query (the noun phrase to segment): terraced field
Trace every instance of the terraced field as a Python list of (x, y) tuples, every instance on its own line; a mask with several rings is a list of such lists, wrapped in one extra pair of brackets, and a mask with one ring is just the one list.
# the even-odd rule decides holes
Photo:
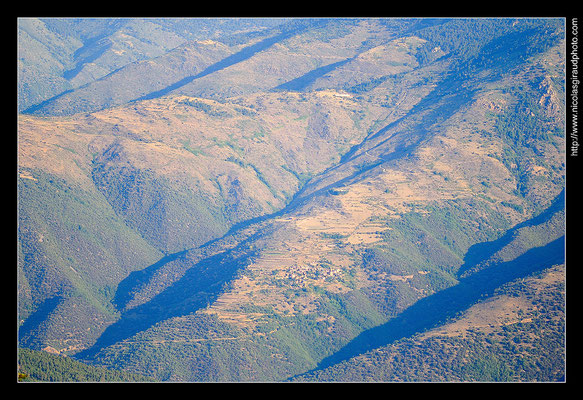
[[(142, 374), (159, 381), (246, 381), (331, 380), (340, 369), (347, 380), (561, 380), (561, 299), (547, 289), (560, 286), (564, 259), (565, 142), (564, 25), (560, 19), (293, 19), (270, 23), (258, 21), (204, 21), (196, 30), (190, 21), (28, 21), (21, 26), (22, 68), (41, 61), (31, 58), (33, 49), (53, 50), (63, 58), (37, 68), (39, 79), (53, 70), (67, 90), (28, 94), (26, 112), (18, 116), (19, 236), (18, 257), (19, 345), (73, 357), (83, 362)], [(544, 292), (546, 319), (535, 316), (539, 306), (531, 295)], [(526, 349), (556, 354), (537, 365)], [(522, 353), (528, 363), (520, 364), (510, 348)], [(430, 358), (435, 370), (414, 364)], [(33, 82), (31, 70), (22, 70), (24, 82)], [(483, 336), (494, 335), (497, 341), (484, 345)], [(151, 33), (152, 43), (141, 43), (145, 32)], [(159, 40), (174, 46), (152, 48)], [(232, 35), (218, 35), (232, 25)], [(494, 294), (512, 287), (511, 294)]]

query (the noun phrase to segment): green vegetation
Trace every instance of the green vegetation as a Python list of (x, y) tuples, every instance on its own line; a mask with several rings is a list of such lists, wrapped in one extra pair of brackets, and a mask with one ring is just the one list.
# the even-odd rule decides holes
[[(61, 288), (70, 288), (77, 295), (81, 294), (98, 315), (103, 315), (106, 319), (116, 314), (110, 303), (113, 296), (112, 290), (128, 272), (145, 267), (160, 257), (160, 253), (145, 242), (143, 238), (126, 226), (98, 193), (69, 183), (58, 177), (45, 174), (41, 171), (33, 171), (36, 180), (20, 179), (18, 187), (20, 200), (18, 224), (19, 284), (27, 289), (30, 297), (21, 297), (19, 303), (21, 318), (25, 318), (46, 300), (60, 293)], [(77, 309), (82, 320), (90, 319), (89, 315), (83, 316), (81, 309)], [(100, 259), (99, 268), (95, 268), (94, 259)]]
[(208, 115), (212, 117), (223, 118), (231, 117), (232, 116), (228, 111), (222, 110), (209, 104), (196, 99), (185, 99), (187, 100), (182, 100), (177, 103), (184, 104), (195, 109), (196, 110), (201, 111)]
[[(493, 296), (508, 296), (528, 299), (537, 305), (532, 311), (520, 313), (523, 322), (514, 323), (491, 328), (491, 332), (485, 332), (483, 328), (467, 329), (465, 337), (440, 335), (426, 337), (422, 334), (400, 340), (388, 346), (367, 352), (360, 356), (322, 370), (316, 371), (297, 377), (296, 381), (338, 381), (343, 382), (358, 381), (451, 382), (564, 382), (565, 350), (565, 301), (564, 283), (560, 282), (539, 289), (537, 280), (550, 270), (546, 270), (531, 277), (523, 278), (507, 284), (496, 291)], [(447, 322), (452, 323), (465, 317), (463, 313)]]
[(330, 354), (360, 331), (371, 327), (383, 320), (363, 292), (346, 295), (336, 295), (317, 288), (311, 288), (320, 294), (319, 307), (321, 314), (334, 317), (334, 331), (330, 331), (331, 326), (330, 319), (322, 319), (316, 314), (299, 314), (292, 316), (281, 316), (269, 308), (260, 306), (246, 307), (245, 312), (260, 313), (262, 320), (256, 331), (250, 332), (245, 329), (239, 329), (220, 321), (216, 316), (198, 313), (170, 319), (100, 352), (96, 360), (101, 364), (124, 368), (131, 363), (132, 370), (162, 381), (277, 381), (315, 366), (321, 354)]
[(541, 142), (548, 143), (556, 147), (560, 145), (560, 138), (564, 137), (564, 133), (562, 123), (546, 113), (542, 108), (540, 101), (542, 94), (539, 89), (531, 88), (513, 88), (511, 93), (516, 102), (504, 113), (497, 117), (494, 132), (502, 138), (504, 145), (501, 160), (517, 179), (519, 194), (528, 199), (533, 186), (537, 186), (536, 178), (530, 176), (529, 171), (533, 162), (537, 165), (549, 167), (538, 147)]
[[(507, 71), (533, 55), (543, 52), (558, 41), (561, 36), (560, 21), (556, 19), (526, 19), (516, 20), (509, 18), (461, 18), (452, 20), (442, 20), (416, 32), (418, 36), (427, 40), (426, 44), (420, 48), (417, 54), (418, 62), (423, 65), (427, 64), (435, 60), (433, 49), (437, 46), (447, 54), (452, 53), (456, 55), (454, 70), (466, 76), (482, 68), (495, 68)], [(489, 41), (484, 41), (484, 37), (488, 37)]]
[(561, 381), (564, 377), (564, 290), (559, 267), (525, 278), (530, 273), (562, 262), (565, 212), (553, 199), (565, 188), (563, 92), (562, 19), (363, 19), (219, 20), (98, 19), (94, 20), (28, 19), (19, 23), (19, 109), (33, 115), (19, 115), (18, 247), (19, 379), (23, 381), (192, 381), (460, 381)]
[(66, 357), (50, 354), (46, 352), (32, 350), (24, 348), (18, 348), (18, 381), (21, 382), (152, 382), (152, 380), (141, 375), (126, 372), (107, 369), (89, 365)]
[(183, 145), (184, 149), (185, 149), (191, 153), (196, 156), (202, 155), (204, 156), (208, 155), (204, 152), (204, 150), (199, 147), (194, 147), (190, 144), (190, 140), (187, 140), (183, 142)]
[[(172, 253), (201, 244), (219, 235), (227, 230), (227, 222), (220, 209), (209, 196), (198, 191), (196, 186), (190, 187), (179, 185), (164, 177), (156, 176), (152, 170), (134, 168), (123, 162), (105, 160), (94, 164), (92, 173), (95, 184), (101, 189), (103, 194), (117, 215), (123, 218), (125, 224), (141, 234), (151, 246), (165, 253)], [(175, 224), (179, 221), (184, 221), (184, 225)]]

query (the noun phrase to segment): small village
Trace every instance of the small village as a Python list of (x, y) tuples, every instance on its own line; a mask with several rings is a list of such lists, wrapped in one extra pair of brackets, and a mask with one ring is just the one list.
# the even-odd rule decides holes
[(285, 273), (284, 278), (291, 280), (293, 285), (300, 286), (304, 286), (310, 281), (335, 279), (342, 276), (343, 272), (340, 268), (335, 268), (331, 265), (326, 265), (321, 263), (317, 265), (310, 264), (302, 265), (295, 265), (286, 270)]

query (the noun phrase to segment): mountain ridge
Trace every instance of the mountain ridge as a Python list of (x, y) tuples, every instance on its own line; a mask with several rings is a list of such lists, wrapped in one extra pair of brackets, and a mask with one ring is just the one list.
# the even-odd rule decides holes
[[(417, 329), (392, 337), (397, 321), (429, 328), (422, 318), (411, 318), (419, 309), (434, 317), (451, 317), (502, 285), (536, 271), (520, 269), (534, 259), (539, 271), (564, 262), (561, 235), (564, 195), (564, 121), (561, 116), (564, 60), (560, 20), (392, 20), (363, 18), (292, 22), (245, 36), (238, 42), (186, 42), (164, 54), (125, 66), (62, 97), (110, 83), (114, 77), (139, 77), (119, 87), (120, 101), (66, 115), (19, 115), (19, 292), (20, 346), (50, 349), (91, 364), (138, 373), (160, 381), (282, 381), (331, 370), (364, 355), (359, 343), (374, 332), (377, 351), (418, 333)], [(150, 90), (156, 75), (135, 75), (139, 68), (152, 72), (153, 64), (170, 66), (160, 90)], [(432, 302), (450, 295), (455, 298), (453, 315), (436, 313)], [(469, 283), (492, 284), (497, 265), (515, 270), (484, 291)], [(175, 68), (185, 61), (199, 65), (199, 76)], [(201, 63), (202, 51), (220, 49)], [(130, 82), (144, 83), (126, 91)], [(557, 238), (540, 235), (545, 229)]]

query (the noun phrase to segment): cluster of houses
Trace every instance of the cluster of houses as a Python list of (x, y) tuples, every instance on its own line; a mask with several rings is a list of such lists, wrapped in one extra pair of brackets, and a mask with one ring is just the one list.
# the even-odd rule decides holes
[(302, 265), (295, 265), (289, 268), (285, 272), (285, 278), (291, 279), (296, 284), (301, 286), (308, 281), (321, 280), (328, 278), (336, 278), (342, 275), (342, 270), (333, 266), (319, 264), (315, 265), (311, 264), (306, 264)]

